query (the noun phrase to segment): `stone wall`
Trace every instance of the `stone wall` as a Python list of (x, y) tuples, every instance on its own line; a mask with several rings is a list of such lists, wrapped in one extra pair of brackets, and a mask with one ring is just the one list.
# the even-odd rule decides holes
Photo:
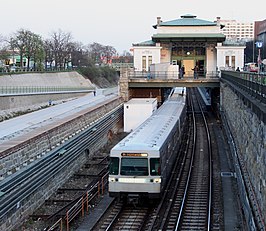
[[(52, 149), (61, 145), (67, 140), (76, 135), (83, 128), (91, 123), (122, 103), (122, 99), (120, 97), (116, 97), (102, 105), (91, 109), (87, 109), (80, 112), (75, 117), (71, 116), (67, 117), (62, 120), (48, 125), (44, 129), (43, 127), (35, 129), (32, 133), (29, 133), (23, 136), (19, 137), (20, 141), (18, 145), (11, 146), (4, 143), (2, 145), (9, 147), (0, 153), (1, 154), (0, 165), (0, 176), (2, 180), (12, 174), (45, 155)], [(15, 143), (14, 140), (10, 142)]]
[[(35, 161), (49, 154), (50, 150), (60, 146), (67, 140), (71, 139), (73, 136), (78, 135), (81, 130), (91, 125), (98, 119), (123, 103), (121, 97), (115, 97), (104, 104), (100, 106), (94, 106), (96, 108), (84, 110), (75, 116), (70, 116), (61, 121), (57, 121), (56, 126), (55, 124), (51, 124), (41, 131), (40, 130), (36, 136), (36, 130), (33, 132), (32, 137), (27, 140), (21, 144), (8, 149), (0, 154), (5, 154), (6, 157), (0, 159), (0, 174), (4, 177), (8, 177), (15, 172), (21, 170), (29, 164), (34, 164)], [(88, 148), (90, 148), (89, 153), (85, 151), (66, 167), (60, 173), (56, 175), (36, 192), (33, 193), (30, 198), (22, 201), (17, 207), (15, 211), (12, 211), (3, 222), (1, 220), (0, 230), (12, 230), (13, 228), (17, 228), (18, 224), (31, 214), (63, 184), (70, 177), (87, 161), (88, 157), (95, 154), (95, 152), (105, 145), (108, 141), (108, 134), (102, 134), (102, 137), (95, 143)], [(111, 129), (112, 133), (116, 133), (122, 128), (122, 116), (121, 121), (112, 125)]]
[[(23, 222), (25, 218), (29, 216), (41, 205), (61, 186), (82, 166), (87, 162), (88, 158), (94, 155), (101, 148), (106, 145), (108, 140), (106, 133), (103, 138), (98, 140), (94, 145), (90, 146), (90, 153), (84, 152), (77, 158), (61, 171), (60, 173), (56, 175), (50, 180), (41, 187), (36, 192), (32, 193), (30, 197), (23, 201), (20, 205), (18, 205), (16, 210), (12, 212), (4, 222), (1, 221), (0, 230), (11, 230), (15, 228), (19, 228), (20, 226), (19, 224)], [(113, 125), (111, 129), (116, 134), (121, 128), (121, 122)]]
[(241, 99), (232, 90), (226, 83), (221, 83), (221, 108), (225, 115), (234, 139), (242, 166), (240, 167), (248, 174), (243, 177), (249, 181), (252, 186), (250, 187), (247, 186), (247, 190), (254, 191), (255, 197), (251, 203), (256, 203), (259, 207), (258, 213), (263, 216), (264, 221), (266, 221), (266, 151), (266, 126), (249, 107), (247, 107)]
[(129, 89), (128, 80), (129, 82), (128, 75), (128, 70), (124, 68), (120, 70), (122, 71), (121, 72), (119, 82), (119, 89), (120, 95), (123, 99), (124, 101), (128, 101), (130, 96), (129, 95)]

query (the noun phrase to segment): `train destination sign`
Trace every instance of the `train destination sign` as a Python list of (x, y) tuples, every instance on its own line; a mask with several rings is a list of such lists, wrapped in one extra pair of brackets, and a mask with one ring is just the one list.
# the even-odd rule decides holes
[(126, 157), (146, 157), (149, 155), (146, 153), (121, 153), (121, 156)]

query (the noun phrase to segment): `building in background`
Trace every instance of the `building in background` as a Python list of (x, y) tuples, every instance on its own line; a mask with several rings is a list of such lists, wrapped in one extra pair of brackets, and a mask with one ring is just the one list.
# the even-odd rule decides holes
[(233, 40), (237, 41), (240, 40), (245, 41), (249, 41), (254, 39), (254, 23), (252, 22), (239, 22), (235, 20), (223, 20), (219, 17), (217, 17), (217, 22), (223, 25), (221, 29), (221, 32), (226, 36), (226, 40)]

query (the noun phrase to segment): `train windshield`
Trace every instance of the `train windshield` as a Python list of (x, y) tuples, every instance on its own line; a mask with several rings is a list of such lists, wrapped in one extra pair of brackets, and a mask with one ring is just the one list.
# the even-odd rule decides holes
[(122, 158), (121, 161), (121, 170), (120, 174), (122, 175), (133, 176), (148, 176), (148, 159), (146, 158)]
[(114, 175), (118, 175), (119, 169), (119, 158), (117, 157), (111, 157), (110, 160), (109, 170), (109, 174)]
[(158, 158), (151, 158), (150, 161), (150, 175), (153, 176), (157, 176), (161, 174), (160, 169), (160, 159)]

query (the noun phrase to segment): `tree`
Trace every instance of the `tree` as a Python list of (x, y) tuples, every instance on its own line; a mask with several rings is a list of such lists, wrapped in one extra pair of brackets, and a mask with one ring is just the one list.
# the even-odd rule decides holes
[(48, 48), (52, 49), (50, 51), (50, 52), (53, 58), (54, 63), (56, 68), (60, 67), (61, 68), (66, 66), (67, 64), (71, 59), (70, 55), (71, 51), (72, 37), (71, 33), (63, 32), (63, 31), (59, 29), (57, 32), (52, 32), (50, 39), (47, 41), (49, 45)]
[(23, 29), (19, 29), (10, 39), (10, 46), (14, 53), (14, 50), (18, 50), (20, 57), (20, 67), (23, 67), (23, 57), (27, 57), (27, 69), (29, 69), (30, 65), (30, 61), (33, 59), (34, 62), (35, 57), (39, 56), (38, 57), (39, 62), (43, 61), (43, 57), (39, 55), (44, 52), (42, 52), (43, 48), (43, 44), (42, 40), (40, 36), (28, 30)]
[(36, 62), (38, 62), (39, 63), (44, 61), (44, 57), (43, 52), (44, 48), (43, 47), (43, 42), (40, 36), (35, 34), (31, 32), (30, 31), (27, 35), (27, 40), (25, 50), (25, 55), (27, 58), (27, 69), (29, 69), (31, 59), (33, 59), (34, 63), (34, 68), (36, 68)]
[(23, 29), (20, 29), (11, 37), (9, 43), (10, 43), (10, 47), (13, 51), (13, 55), (14, 55), (14, 51), (15, 49), (18, 50), (20, 57), (20, 67), (23, 67), (23, 57), (25, 54), (25, 49), (27, 41), (27, 31)]
[(9, 56), (9, 54), (8, 49), (9, 45), (6, 40), (1, 34), (0, 36), (0, 61), (3, 60), (7, 60)]
[(88, 56), (86, 51), (83, 47), (83, 44), (78, 42), (74, 42), (70, 44), (70, 53), (72, 66), (77, 67), (83, 66), (87, 66), (88, 62)]
[(42, 70), (44, 66), (43, 64), (45, 59), (45, 54), (44, 45), (42, 40), (36, 40), (34, 44), (34, 50), (33, 54), (34, 54), (33, 58), (34, 64), (34, 69)]
[(110, 60), (111, 62), (113, 56), (117, 53), (116, 49), (110, 46), (105, 46), (103, 50), (103, 54), (106, 59), (106, 62), (109, 63), (110, 63)]
[(88, 53), (89, 57), (93, 62), (98, 64), (107, 63), (111, 60), (112, 56), (116, 54), (117, 53), (116, 49), (111, 46), (105, 46), (98, 43), (94, 43), (89, 45), (88, 46)]
[(47, 39), (46, 41), (45, 39), (43, 43), (44, 47), (43, 45), (44, 49), (44, 51), (45, 59), (44, 57), (45, 63), (45, 68), (46, 70), (48, 66), (46, 65), (49, 65), (49, 67), (52, 67), (52, 64), (54, 59), (53, 54), (52, 43), (51, 41)]
[(102, 54), (104, 50), (104, 46), (98, 43), (93, 42), (95, 43), (91, 44), (89, 44), (88, 47), (88, 53), (90, 60), (96, 64), (97, 62), (97, 64), (101, 64), (102, 62)]

